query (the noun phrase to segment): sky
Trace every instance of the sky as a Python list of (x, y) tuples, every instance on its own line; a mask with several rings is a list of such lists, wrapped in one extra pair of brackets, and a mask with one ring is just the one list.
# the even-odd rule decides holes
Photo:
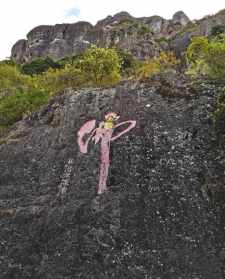
[(225, 8), (225, 0), (210, 0), (206, 1), (200, 0), (130, 0), (113, 0), (109, 1), (105, 0), (0, 0), (0, 34), (1, 38), (0, 47), (0, 60), (4, 59), (10, 56), (11, 49), (13, 45), (17, 40), (26, 38), (26, 35), (30, 30), (39, 25), (53, 25), (59, 23), (73, 23), (82, 20), (87, 21), (93, 24), (109, 15), (113, 15), (121, 11), (126, 11), (136, 17), (159, 15), (169, 20), (176, 11), (182, 10), (187, 14), (190, 19), (199, 19), (206, 15), (211, 15)]

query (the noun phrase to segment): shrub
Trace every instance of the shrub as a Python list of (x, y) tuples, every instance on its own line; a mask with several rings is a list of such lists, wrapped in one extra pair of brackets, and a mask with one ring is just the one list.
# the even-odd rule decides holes
[(125, 76), (132, 76), (136, 74), (136, 72), (140, 65), (140, 61), (137, 59), (131, 54), (127, 52), (121, 50), (117, 52), (120, 58), (121, 64), (121, 69), (120, 67), (121, 73)]
[(24, 115), (28, 114), (48, 101), (48, 96), (44, 90), (42, 89), (35, 89), (32, 91), (16, 91), (2, 99), (0, 103), (0, 126), (2, 127), (6, 127), (11, 125), (22, 118)]
[(38, 83), (42, 85), (49, 93), (50, 95), (54, 95), (55, 93), (65, 89), (68, 88), (78, 88), (85, 84), (84, 76), (83, 75), (80, 69), (78, 69), (72, 65), (68, 64), (67, 64), (64, 69), (59, 70), (49, 69), (47, 72), (42, 75), (37, 77), (38, 81)]
[(138, 32), (139, 37), (140, 36), (144, 36), (144, 35), (149, 33), (153, 33), (151, 29), (147, 26), (145, 25), (141, 25), (140, 27), (139, 25)]
[(87, 83), (94, 84), (98, 86), (114, 84), (120, 80), (120, 75), (121, 61), (119, 56), (115, 50), (113, 49), (99, 48), (95, 46), (92, 46), (84, 53), (83, 58), (80, 59), (78, 66)]
[(55, 69), (59, 69), (63, 67), (58, 63), (53, 61), (51, 58), (48, 57), (44, 59), (42, 58), (35, 59), (35, 60), (29, 63), (24, 64), (22, 67), (22, 73), (25, 74), (30, 75), (32, 76), (36, 74), (40, 74), (46, 71), (50, 68)]
[[(120, 72), (122, 59), (115, 50), (100, 48), (93, 46), (82, 55), (73, 57), (56, 63), (49, 59), (38, 59), (30, 63), (23, 66), (22, 70), (16, 65), (4, 62), (0, 63), (0, 133), (11, 125), (17, 121), (22, 119), (24, 115), (26, 115), (34, 111), (44, 104), (48, 102), (49, 98), (57, 92), (65, 89), (69, 87), (75, 88), (79, 88), (83, 86), (102, 86), (114, 84), (120, 80)], [(124, 69), (133, 66), (132, 57), (124, 56)]]
[(27, 114), (37, 108), (48, 100), (48, 92), (41, 87), (37, 80), (25, 75), (21, 74), (19, 68), (15, 66), (5, 65), (1, 64), (0, 67), (0, 130), (6, 128), (22, 118), (24, 114)]
[(225, 77), (225, 35), (221, 34), (210, 41), (205, 37), (197, 37), (193, 38), (186, 52), (186, 56), (188, 65), (188, 69), (187, 73), (196, 76), (203, 75), (211, 79), (220, 79)]
[(225, 33), (225, 25), (217, 25), (213, 27), (211, 31), (211, 35), (214, 36), (216, 36), (222, 33)]

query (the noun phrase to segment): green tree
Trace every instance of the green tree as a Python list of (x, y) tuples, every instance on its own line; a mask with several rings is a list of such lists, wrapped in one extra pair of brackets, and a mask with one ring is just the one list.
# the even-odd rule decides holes
[(95, 46), (92, 46), (84, 53), (83, 58), (80, 59), (78, 66), (82, 72), (87, 82), (95, 83), (93, 84), (98, 85), (108, 85), (116, 83), (120, 80), (120, 75), (121, 61), (119, 56), (114, 49), (103, 48), (99, 48)]
[(191, 42), (186, 52), (186, 56), (188, 61), (188, 63), (196, 63), (197, 60), (204, 59), (206, 56), (209, 50), (209, 42), (207, 38), (203, 36), (199, 36), (201, 37), (196, 37), (192, 38)]
[(220, 34), (214, 38), (210, 41), (205, 37), (197, 37), (193, 38), (187, 50), (186, 55), (187, 60), (188, 64), (188, 69), (187, 73), (195, 76), (202, 75), (212, 79), (220, 79), (225, 77), (225, 34)]
[(20, 69), (16, 66), (5, 64), (0, 64), (0, 132), (17, 121), (21, 119), (25, 115), (33, 111), (43, 104), (47, 102), (49, 98), (49, 94), (47, 90), (42, 87), (38, 79), (25, 75), (21, 74)]
[(33, 61), (29, 63), (22, 65), (22, 73), (27, 75), (31, 75), (32, 76), (36, 74), (40, 74), (46, 71), (50, 68), (55, 69), (59, 69), (63, 67), (58, 62), (54, 62), (51, 58), (47, 57), (48, 58), (40, 58), (36, 59)]
[(225, 33), (225, 25), (217, 25), (213, 27), (211, 31), (211, 35), (214, 36), (216, 36), (222, 33)]

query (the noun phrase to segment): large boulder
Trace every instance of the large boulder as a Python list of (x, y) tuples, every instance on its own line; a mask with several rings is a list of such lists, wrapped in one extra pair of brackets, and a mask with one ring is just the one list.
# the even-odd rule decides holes
[[(191, 278), (224, 279), (225, 242), (224, 225), (225, 218), (224, 173), (225, 152), (224, 145), (218, 142), (211, 117), (214, 108), (216, 91), (214, 86), (206, 84), (194, 85), (186, 83), (182, 78), (172, 76), (165, 79), (154, 80), (148, 83), (125, 82), (113, 88), (99, 89), (68, 90), (53, 99), (50, 104), (17, 124), (0, 147), (0, 274), (3, 279), (29, 278), (68, 279), (76, 278), (95, 279), (141, 278), (184, 279)], [(112, 143), (110, 172), (108, 179), (108, 191), (100, 195), (96, 194), (99, 174), (100, 156), (100, 146), (91, 143), (86, 154), (80, 153), (77, 143), (77, 131), (87, 120), (96, 119), (98, 123), (104, 119), (105, 112), (114, 111), (121, 115), (120, 121), (129, 120), (137, 120), (136, 127)]]
[(55, 60), (58, 60), (65, 57), (75, 55), (82, 53), (87, 46), (89, 46), (89, 42), (84, 38), (87, 34), (93, 27), (90, 23), (84, 22), (78, 22), (74, 24), (58, 24), (54, 26), (39, 26), (30, 31), (27, 35), (27, 41), (23, 39), (23, 45), (20, 41), (15, 44), (12, 49), (12, 58), (18, 62), (22, 62), (23, 56), (27, 58), (23, 62), (27, 61), (31, 61), (37, 58), (41, 57), (45, 57), (49, 56)]
[(177, 12), (173, 15), (172, 20), (174, 24), (179, 24), (183, 26), (187, 25), (190, 21), (190, 20), (187, 16), (183, 11), (179, 11)]

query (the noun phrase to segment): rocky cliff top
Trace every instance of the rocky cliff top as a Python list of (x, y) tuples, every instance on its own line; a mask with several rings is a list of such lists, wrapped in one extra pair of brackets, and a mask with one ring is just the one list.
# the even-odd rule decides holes
[(12, 59), (20, 63), (28, 62), (40, 57), (45, 57), (49, 56), (55, 60), (79, 54), (83, 52), (91, 43), (101, 47), (114, 47), (129, 52), (138, 58), (143, 59), (157, 55), (161, 50), (173, 50), (179, 57), (190, 42), (191, 37), (199, 35), (210, 35), (212, 28), (218, 25), (225, 25), (225, 14), (223, 10), (212, 16), (207, 16), (200, 20), (192, 22), (183, 11), (176, 12), (170, 20), (165, 19), (159, 16), (155, 16), (136, 18), (125, 12), (120, 12), (113, 16), (109, 16), (102, 20), (98, 21), (94, 27), (89, 22), (79, 22), (72, 24), (57, 24), (54, 26), (40, 26), (36, 27), (27, 34), (27, 40), (19, 40), (12, 48), (11, 55)]
[(69, 56), (78, 54), (84, 50), (79, 45), (85, 45), (86, 47), (91, 44), (95, 44), (99, 46), (110, 47), (115, 45), (120, 49), (127, 50), (139, 58), (143, 58), (155, 55), (159, 50), (159, 46), (157, 50), (153, 43), (155, 37), (159, 37), (162, 35), (168, 36), (172, 35), (173, 25), (181, 25), (175, 29), (179, 29), (184, 26), (190, 21), (184, 13), (180, 12), (175, 15), (172, 20), (166, 20), (160, 17), (156, 16), (141, 18), (132, 17), (128, 12), (121, 12), (113, 16), (109, 16), (106, 18), (97, 22), (96, 26), (93, 26), (87, 22), (79, 22), (72, 24), (57, 24), (54, 26), (40, 26), (36, 27), (27, 34), (27, 40), (22, 43), (19, 41), (13, 46), (11, 55), (14, 60), (20, 63), (28, 62), (36, 58), (49, 56), (56, 60)]
[[(133, 82), (124, 82), (115, 87), (106, 89), (97, 89), (67, 90), (53, 99), (50, 104), (17, 124), (0, 148), (0, 269), (1, 279), (27, 278), (70, 279), (74, 278), (97, 279), (139, 278), (184, 279), (190, 278), (223, 279), (225, 273), (224, 264), (225, 256), (224, 219), (225, 213), (224, 176), (225, 150), (223, 145), (218, 142), (211, 118), (216, 100), (216, 87), (211, 84), (203, 83), (194, 85), (180, 77), (176, 77), (176, 83), (173, 78), (151, 80), (147, 83)], [(98, 123), (104, 119), (105, 112), (115, 111), (121, 116), (120, 121), (137, 120), (136, 128), (112, 143), (110, 172), (107, 183), (108, 191), (98, 197), (96, 190), (98, 182), (100, 149), (99, 145), (90, 144), (87, 154), (81, 154), (76, 141), (77, 130), (88, 120), (96, 119)]]

